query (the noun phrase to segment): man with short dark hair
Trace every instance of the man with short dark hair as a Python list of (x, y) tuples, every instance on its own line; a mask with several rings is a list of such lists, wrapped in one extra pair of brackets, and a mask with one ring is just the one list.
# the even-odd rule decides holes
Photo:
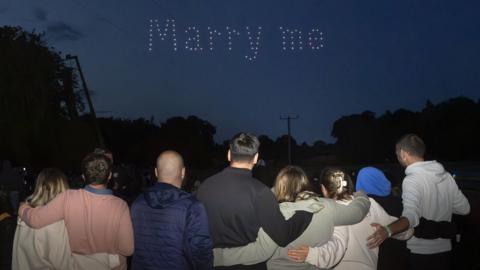
[[(279, 209), (278, 203), (270, 189), (253, 177), (251, 171), (258, 159), (258, 151), (260, 144), (258, 140), (254, 135), (246, 133), (240, 133), (231, 140), (227, 157), (231, 165), (219, 173), (205, 180), (197, 192), (197, 197), (206, 207), (212, 239), (215, 247), (221, 248), (243, 246), (255, 241), (261, 227), (278, 245), (284, 247), (303, 233), (311, 220), (313, 214), (302, 211), (298, 211), (293, 217), (286, 221)], [(238, 265), (223, 269), (266, 269), (265, 262), (254, 265)]]
[(35, 229), (54, 223), (63, 219), (67, 229), (70, 246), (73, 253), (88, 255), (98, 253), (105, 253), (129, 256), (133, 253), (133, 230), (128, 206), (124, 201), (112, 195), (112, 191), (106, 188), (111, 175), (111, 160), (103, 154), (91, 153), (84, 158), (81, 164), (82, 176), (87, 184), (84, 189), (65, 191), (44, 206), (33, 208), (26, 204), (20, 208), (19, 215), (26, 224)]
[(202, 204), (190, 194), (181, 190), (182, 183), (185, 176), (185, 169), (182, 157), (175, 151), (164, 151), (157, 159), (155, 172), (158, 182), (147, 190), (136, 199), (132, 206), (132, 215), (135, 237), (135, 252), (133, 257), (132, 270), (139, 270), (162, 269), (169, 270), (180, 269), (184, 270), (193, 269), (203, 270), (213, 268), (213, 261), (212, 242), (210, 238), (206, 212)]
[(128, 173), (124, 167), (120, 165), (116, 165), (114, 162), (114, 158), (113, 153), (109, 149), (103, 148), (95, 148), (94, 153), (103, 154), (108, 157), (111, 161), (112, 165), (112, 176), (108, 183), (108, 188), (112, 190), (114, 195), (125, 200), (129, 205), (134, 198), (129, 198), (128, 193), (130, 192), (129, 187), (132, 182), (132, 180)]
[[(405, 172), (406, 176), (402, 185), (402, 191), (403, 208), (402, 217), (388, 226), (382, 227), (369, 237), (369, 247), (377, 247), (387, 238), (393, 235), (418, 226), (422, 218), (428, 220), (439, 222), (445, 221), (450, 222), (453, 214), (467, 215), (470, 211), (470, 204), (458, 187), (452, 176), (445, 170), (441, 164), (435, 161), (424, 161), (425, 145), (422, 139), (414, 134), (407, 134), (396, 143), (396, 154), (400, 164), (406, 168)], [(450, 269), (451, 244), (450, 239), (441, 238), (431, 239), (412, 237), (407, 243), (407, 247), (410, 251), (410, 269)]]

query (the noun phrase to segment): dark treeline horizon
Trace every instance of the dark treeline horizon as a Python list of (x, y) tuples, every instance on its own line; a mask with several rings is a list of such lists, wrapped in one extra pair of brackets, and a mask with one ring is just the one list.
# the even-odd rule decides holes
[[(23, 31), (20, 27), (0, 26), (0, 50), (5, 57), (0, 57), (0, 127), (0, 159), (12, 160), (15, 164), (29, 166), (37, 169), (48, 166), (53, 166), (68, 170), (77, 170), (82, 157), (99, 145), (91, 117), (87, 112), (75, 70), (65, 63), (61, 53), (46, 44), (43, 34)], [(311, 144), (297, 142), (292, 138), (293, 161), (298, 164), (310, 160), (314, 164), (328, 161), (337, 164), (383, 163), (395, 161), (394, 144), (402, 135), (413, 132), (419, 134), (426, 141), (428, 158), (450, 161), (468, 161), (479, 160), (480, 140), (480, 102), (466, 97), (456, 97), (436, 104), (426, 101), (425, 107), (418, 112), (400, 108), (393, 112), (388, 111), (378, 116), (369, 111), (340, 117), (332, 126), (331, 134), (336, 142), (330, 143), (318, 140)], [(211, 168), (225, 164), (228, 143), (215, 143), (216, 127), (206, 120), (193, 115), (186, 117), (172, 117), (157, 125), (153, 118), (124, 119), (111, 117), (98, 119), (98, 123), (107, 148), (113, 151), (116, 163), (123, 163), (150, 166), (161, 151), (169, 149), (176, 150), (184, 156), (187, 166), (196, 169)], [(258, 134), (261, 142), (260, 157), (270, 165), (278, 166), (287, 163), (288, 135), (282, 135), (276, 138)], [(249, 132), (240, 127), (239, 131)]]

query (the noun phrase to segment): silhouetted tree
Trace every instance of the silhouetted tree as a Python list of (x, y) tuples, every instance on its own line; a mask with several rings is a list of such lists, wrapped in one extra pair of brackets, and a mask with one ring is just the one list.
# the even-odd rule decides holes
[(392, 161), (396, 159), (394, 146), (397, 140), (402, 136), (408, 133), (417, 133), (424, 139), (427, 145), (427, 158), (436, 158), (444, 160), (479, 160), (480, 141), (476, 138), (480, 137), (480, 103), (464, 97), (457, 97), (435, 105), (431, 102), (427, 101), (424, 109), (419, 112), (414, 112), (403, 109), (399, 109), (392, 114), (389, 110), (377, 118), (370, 111), (357, 115), (344, 116), (335, 122), (332, 131), (332, 136), (337, 138), (336, 145), (338, 149), (337, 153), (343, 161), (352, 162), (377, 162)]
[(164, 141), (164, 145), (168, 148), (175, 150), (181, 153), (187, 163), (194, 167), (203, 168), (210, 166), (212, 161), (213, 153), (215, 147), (214, 138), (217, 129), (210, 123), (195, 116), (190, 116), (186, 118), (180, 117), (174, 117), (169, 119), (160, 126), (161, 137)]
[[(71, 159), (65, 156), (68, 150), (68, 157), (83, 155), (85, 149), (91, 145), (91, 131), (82, 123), (71, 123), (70, 118), (74, 106), (79, 112), (84, 107), (79, 96), (74, 92), (67, 93), (64, 88), (65, 80), (65, 74), (69, 68), (64, 64), (61, 54), (47, 45), (42, 34), (27, 32), (18, 27), (0, 26), (0, 123), (2, 132), (0, 134), (0, 151), (4, 157), (23, 163), (35, 162), (40, 166), (48, 164), (66, 165)], [(75, 78), (71, 77), (69, 82), (73, 88), (76, 84)], [(72, 105), (69, 112), (67, 104)]]

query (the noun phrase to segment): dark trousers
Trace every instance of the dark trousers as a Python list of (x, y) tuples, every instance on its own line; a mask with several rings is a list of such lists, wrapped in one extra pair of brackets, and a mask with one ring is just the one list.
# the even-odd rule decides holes
[(409, 270), (448, 270), (452, 269), (451, 266), (451, 251), (446, 252), (426, 255), (422, 254), (418, 254), (410, 253), (410, 257), (409, 259), (410, 265)]

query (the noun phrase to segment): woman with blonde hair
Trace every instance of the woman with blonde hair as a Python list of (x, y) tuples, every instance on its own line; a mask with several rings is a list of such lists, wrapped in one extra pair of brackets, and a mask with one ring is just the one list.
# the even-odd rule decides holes
[[(379, 248), (370, 249), (367, 245), (367, 238), (375, 231), (376, 227), (387, 225), (398, 219), (387, 214), (383, 208), (373, 199), (369, 197), (370, 203), (370, 209), (367, 215), (360, 223), (353, 225), (337, 227), (334, 236), (331, 241), (324, 245), (303, 246), (289, 250), (289, 255), (291, 259), (297, 262), (306, 262), (321, 268), (329, 268), (334, 267), (335, 270), (372, 270), (377, 269), (378, 254)], [(340, 169), (332, 168), (326, 168), (322, 173), (321, 180), (321, 190), (323, 195), (327, 198), (331, 198), (344, 205), (352, 204), (353, 184), (349, 175)], [(414, 230), (410, 229), (403, 233), (395, 235), (394, 238), (402, 240), (406, 240), (412, 236)]]
[[(280, 205), (280, 209), (285, 218), (288, 219), (294, 215), (296, 211), (307, 211), (313, 213), (312, 221), (302, 235), (290, 244), (292, 246), (305, 245), (320, 245), (327, 242), (332, 236), (334, 226), (354, 224), (361, 221), (368, 211), (370, 203), (365, 195), (360, 195), (354, 199), (352, 203), (347, 206), (338, 204), (333, 200), (321, 198), (315, 194), (305, 173), (300, 167), (294, 166), (287, 166), (280, 171), (276, 178), (275, 185), (273, 191)], [(267, 261), (267, 269), (316, 269), (314, 266), (306, 263), (296, 263), (290, 260), (287, 255), (288, 247), (281, 248), (260, 228), (256, 241), (247, 245), (242, 247), (218, 249), (214, 249), (214, 266), (229, 266), (239, 264), (250, 265)]]
[[(40, 229), (33, 229), (28, 227), (19, 217), (14, 239), (12, 265), (12, 270), (37, 269), (110, 269), (119, 265), (119, 261), (118, 256), (112, 256), (107, 254), (81, 255), (72, 255), (65, 226), (64, 221), (62, 220), (47, 226)], [(33, 207), (43, 206), (52, 200), (58, 195), (68, 189), (68, 183), (65, 174), (59, 170), (54, 168), (46, 168), (40, 172), (36, 180), (36, 185), (33, 194), (27, 198), (26, 203)]]

